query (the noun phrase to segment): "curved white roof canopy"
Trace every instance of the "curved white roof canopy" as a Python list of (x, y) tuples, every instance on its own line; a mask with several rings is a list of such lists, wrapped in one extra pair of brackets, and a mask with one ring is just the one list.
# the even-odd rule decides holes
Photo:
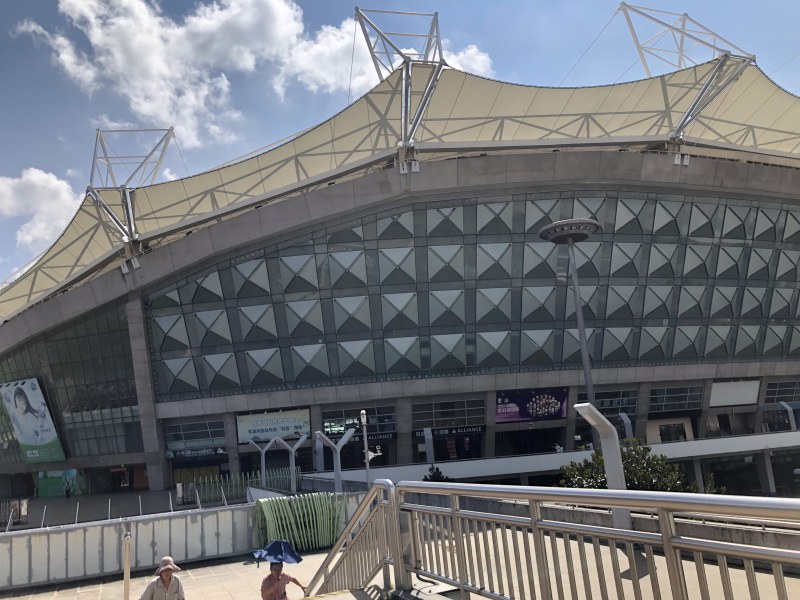
[[(800, 100), (773, 83), (760, 69), (744, 58), (723, 56), (707, 63), (641, 81), (586, 88), (546, 88), (493, 81), (452, 69), (443, 70), (414, 136), (416, 155), (427, 153), (593, 145), (660, 144), (679, 137), (683, 143), (725, 148), (800, 159)], [(402, 136), (402, 73), (400, 69), (338, 115), (282, 145), (241, 162), (183, 179), (130, 190), (136, 231), (141, 241), (152, 241), (227, 214), (387, 161), (396, 155)], [(0, 289), (0, 317), (5, 319), (39, 300), (96, 272), (100, 267), (122, 255), (127, 239), (123, 227), (129, 218), (119, 189), (100, 189), (95, 200), (88, 194), (65, 231), (27, 272)], [(412, 69), (410, 115), (415, 114), (435, 65), (418, 64)]]

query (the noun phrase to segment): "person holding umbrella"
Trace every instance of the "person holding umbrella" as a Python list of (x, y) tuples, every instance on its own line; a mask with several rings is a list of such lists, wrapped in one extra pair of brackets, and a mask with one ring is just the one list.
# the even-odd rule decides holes
[(263, 559), (270, 562), (270, 574), (262, 580), (261, 595), (262, 600), (287, 600), (286, 588), (289, 583), (293, 583), (301, 588), (305, 593), (305, 587), (295, 578), (283, 572), (283, 562), (295, 564), (301, 562), (302, 558), (293, 548), (290, 542), (283, 540), (277, 540), (270, 543), (264, 548), (253, 553), (256, 559)]
[(270, 564), (270, 574), (262, 580), (261, 595), (262, 600), (287, 600), (286, 588), (289, 583), (293, 583), (301, 588), (305, 593), (305, 587), (295, 578), (287, 574), (282, 572), (283, 566), (283, 562), (274, 562)]

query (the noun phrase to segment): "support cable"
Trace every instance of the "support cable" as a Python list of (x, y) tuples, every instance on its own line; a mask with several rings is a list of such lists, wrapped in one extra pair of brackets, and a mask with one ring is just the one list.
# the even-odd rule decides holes
[(635, 66), (641, 62), (638, 58), (611, 84), (616, 84), (620, 82), (631, 69)]
[(597, 41), (611, 23), (618, 13), (616, 10), (606, 24), (582, 54), (569, 70), (559, 83), (557, 87), (560, 87), (586, 55), (592, 48)]
[(772, 71), (768, 74), (768, 77), (772, 78), (774, 74), (790, 64), (791, 63), (798, 58), (800, 58), (800, 54), (796, 54), (796, 55), (789, 59), (781, 65)]
[(347, 106), (350, 106), (353, 74), (354, 58), (354, 54), (356, 41), (357, 27), (357, 22), (354, 18), (354, 30), (351, 57), (350, 73), (348, 91), (348, 95)]
[(191, 176), (190, 175), (186, 162), (184, 159), (182, 152), (178, 143), (177, 135), (173, 135), (173, 140), (177, 149), (185, 170), (186, 172), (187, 177)]

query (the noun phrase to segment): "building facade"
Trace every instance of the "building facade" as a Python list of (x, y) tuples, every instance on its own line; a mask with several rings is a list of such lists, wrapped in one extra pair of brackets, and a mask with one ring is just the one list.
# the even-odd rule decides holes
[[(552, 222), (572, 217), (597, 219), (603, 230), (575, 247), (598, 407), (626, 435), (654, 444), (701, 483), (709, 472), (733, 492), (794, 494), (794, 469), (800, 468), (800, 434), (796, 434), (796, 412), (800, 405), (800, 284), (800, 202), (798, 169), (783, 155), (753, 160), (752, 149), (727, 150), (622, 142), (595, 148), (555, 140), (543, 148), (532, 142), (415, 156), (413, 164), (393, 159), (333, 172), (325, 181), (301, 177), (297, 189), (276, 194), (251, 192), (245, 207), (185, 223), (138, 248), (136, 264), (121, 254), (87, 271), (92, 275), (27, 304), (0, 325), (0, 382), (39, 381), (66, 459), (40, 463), (19, 443), (13, 413), (0, 422), (0, 474), (18, 495), (54, 472), (76, 472), (84, 491), (167, 487), (200, 475), (256, 470), (259, 459), (242, 430), (256, 415), (303, 423), (307, 432), (323, 431), (334, 439), (368, 413), (368, 440), (375, 470), (413, 464), (423, 473), (429, 462), (469, 461), (468, 478), (549, 483), (555, 469), (595, 443), (590, 429), (571, 408), (583, 395), (575, 304), (568, 290), (567, 250), (540, 240), (538, 230)], [(341, 453), (345, 469), (363, 467), (363, 443), (356, 437)], [(330, 454), (318, 465), (309, 441), (299, 454), (302, 470), (331, 469)], [(134, 202), (165, 197), (170, 187), (134, 191)], [(239, 165), (236, 182), (256, 176)], [(270, 459), (285, 464), (285, 452)], [(529, 456), (523, 464), (505, 458)]]

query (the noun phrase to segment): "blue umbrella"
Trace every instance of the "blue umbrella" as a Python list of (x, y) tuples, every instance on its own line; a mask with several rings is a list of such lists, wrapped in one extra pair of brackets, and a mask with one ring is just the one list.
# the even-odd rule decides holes
[(269, 543), (262, 549), (255, 551), (253, 554), (256, 559), (269, 561), (270, 563), (283, 562), (291, 564), (295, 564), (302, 561), (302, 557), (295, 551), (290, 542), (283, 540), (277, 540)]

